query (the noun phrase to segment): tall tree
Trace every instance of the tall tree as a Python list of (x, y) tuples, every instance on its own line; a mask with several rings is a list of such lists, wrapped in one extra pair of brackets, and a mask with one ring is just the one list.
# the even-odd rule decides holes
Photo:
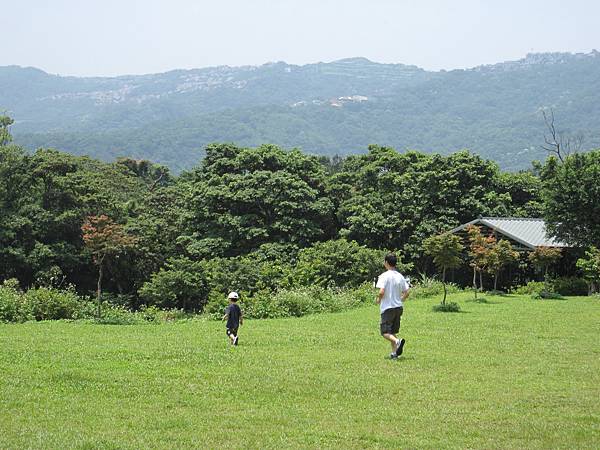
[(426, 253), (432, 257), (437, 268), (442, 271), (442, 280), (444, 291), (444, 296), (441, 305), (445, 305), (447, 293), (446, 284), (446, 273), (447, 269), (451, 269), (459, 267), (462, 264), (461, 253), (464, 249), (460, 237), (454, 234), (444, 233), (445, 234), (435, 235), (428, 238), (424, 241), (424, 248)]
[(97, 314), (100, 319), (101, 315), (101, 290), (103, 274), (105, 263), (110, 265), (110, 256), (117, 256), (125, 250), (134, 246), (137, 240), (136, 238), (127, 234), (124, 230), (122, 225), (115, 223), (106, 215), (87, 217), (81, 228), (84, 242), (86, 247), (93, 257), (94, 264), (98, 267), (97, 292)]
[[(492, 235), (484, 236), (481, 231), (481, 227), (472, 225), (469, 225), (466, 229), (468, 235), (469, 245), (469, 249), (470, 265), (473, 269), (473, 286), (475, 298), (477, 298), (477, 290), (483, 290), (483, 280), (482, 273), (486, 268), (489, 253), (496, 243), (496, 238)], [(477, 275), (479, 272), (479, 288), (477, 285)]]
[(494, 278), (494, 290), (497, 290), (497, 282), (502, 269), (508, 265), (517, 261), (519, 255), (518, 252), (513, 249), (509, 241), (504, 239), (501, 239), (491, 248), (487, 255), (486, 260), (487, 260), (486, 265), (488, 272), (492, 274)]
[(542, 272), (543, 272), (545, 281), (547, 281), (549, 267), (560, 259), (562, 252), (560, 248), (556, 248), (544, 246), (538, 246), (531, 252), (529, 252), (528, 257), (529, 261), (533, 264), (535, 268)]
[(588, 284), (588, 293), (591, 294), (597, 292), (600, 288), (600, 250), (595, 247), (591, 247), (585, 254), (585, 257), (578, 259), (577, 263), (577, 267), (582, 271), (584, 278)]

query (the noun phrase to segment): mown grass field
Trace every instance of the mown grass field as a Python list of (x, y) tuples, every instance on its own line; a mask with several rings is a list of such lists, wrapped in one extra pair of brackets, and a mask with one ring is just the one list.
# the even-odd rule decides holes
[(296, 319), (247, 321), (241, 329), (239, 348), (227, 346), (223, 323), (206, 321), (123, 326), (52, 322), (0, 325), (0, 448), (283, 448), (296, 447), (387, 448), (600, 448), (600, 301), (596, 298), (571, 298), (564, 300), (535, 300), (525, 297), (488, 297), (489, 304), (468, 302), (466, 293), (449, 298), (460, 303), (464, 313), (432, 313), (431, 308), (439, 299), (408, 301), (401, 333), (407, 340), (404, 357), (397, 361), (385, 360), (389, 347), (378, 334), (378, 311), (376, 305), (338, 314), (325, 314)]

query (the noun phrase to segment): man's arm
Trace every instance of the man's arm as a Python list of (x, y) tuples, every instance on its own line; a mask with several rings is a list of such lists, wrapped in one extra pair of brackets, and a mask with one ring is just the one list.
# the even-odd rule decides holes
[(410, 289), (408, 289), (402, 293), (402, 301), (404, 301), (409, 297), (410, 293)]
[(376, 303), (379, 304), (380, 304), (385, 293), (385, 289), (384, 288), (380, 288), (378, 294), (377, 293)]

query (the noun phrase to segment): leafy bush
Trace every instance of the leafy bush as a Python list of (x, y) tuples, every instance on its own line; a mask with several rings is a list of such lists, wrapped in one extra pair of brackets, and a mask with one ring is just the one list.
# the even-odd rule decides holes
[[(225, 294), (222, 293), (215, 290), (212, 290), (209, 294), (207, 303), (204, 308), (203, 312), (211, 318), (215, 319), (219, 319), (223, 316), (224, 310), (228, 303), (228, 301)], [(243, 295), (241, 295), (240, 300), (240, 305), (244, 311), (244, 315), (246, 313), (243, 306), (246, 302), (246, 297)]]
[(513, 288), (510, 292), (517, 295), (537, 295), (545, 289), (546, 284), (545, 282), (531, 281), (526, 284), (526, 285)]
[[(245, 317), (258, 319), (290, 317), (296, 317), (323, 312), (340, 312), (370, 302), (374, 301), (374, 291), (371, 285), (367, 283), (355, 289), (333, 288), (325, 288), (317, 286), (288, 289), (283, 289), (275, 293), (267, 291), (261, 291), (252, 296), (240, 297), (240, 305)], [(220, 319), (227, 302), (225, 296), (212, 294), (205, 308), (205, 312), (209, 318)]]
[(488, 304), (491, 302), (485, 297), (476, 297), (478, 298), (473, 298), (466, 301), (468, 302), (472, 302), (484, 304)]
[[(428, 277), (425, 275), (421, 275), (418, 280), (412, 283), (410, 289), (410, 294), (411, 298), (425, 298), (437, 295), (443, 295), (444, 289), (442, 282), (432, 277)], [(452, 283), (446, 283), (447, 294), (459, 292), (460, 288), (456, 285)]]
[(338, 304), (342, 304), (345, 305), (345, 310), (367, 304), (373, 304), (375, 297), (375, 292), (371, 283), (365, 283), (354, 289), (342, 289), (338, 291), (337, 296), (339, 297)]
[(102, 308), (102, 315), (100, 319), (95, 319), (96, 323), (111, 325), (128, 325), (141, 323), (145, 320), (141, 315), (134, 313), (122, 306), (105, 303)]
[(460, 312), (460, 308), (458, 304), (453, 302), (448, 302), (444, 304), (438, 304), (433, 306), (432, 309), (435, 312)]
[(109, 304), (123, 306), (129, 308), (135, 308), (135, 297), (130, 294), (121, 294), (109, 292), (102, 292), (101, 299), (103, 303), (107, 303)]
[(130, 311), (127, 307), (104, 300), (102, 304), (102, 319), (96, 320), (97, 306), (94, 300), (87, 297), (80, 297), (70, 290), (62, 290), (44, 287), (31, 289), (24, 293), (20, 291), (16, 280), (7, 280), (0, 287), (0, 322), (24, 322), (30, 320), (55, 320), (59, 319), (78, 320), (87, 320), (105, 324), (131, 324), (149, 322), (163, 322), (188, 319), (192, 316), (181, 309), (172, 309), (162, 310), (154, 306), (144, 306), (137, 312)]
[[(273, 294), (268, 291), (261, 291), (251, 297), (243, 298), (240, 305), (243, 311), (245, 317), (259, 319), (276, 318), (285, 317), (285, 313), (273, 299)], [(221, 308), (220, 315), (223, 315), (223, 310)]]
[(0, 322), (24, 322), (28, 320), (33, 320), (33, 316), (29, 307), (25, 301), (24, 297), (18, 286), (18, 281), (14, 279), (10, 279), (5, 281), (0, 287)]
[(137, 316), (145, 321), (150, 322), (161, 322), (161, 316), (162, 310), (157, 307), (153, 305), (149, 306), (145, 305), (142, 305), (139, 311), (136, 312)]
[[(353, 241), (347, 241), (343, 238), (315, 244), (311, 247), (301, 250), (298, 255), (298, 262), (292, 276), (295, 286), (307, 286), (318, 285), (324, 287), (356, 287), (367, 281), (372, 280), (378, 273), (382, 272), (384, 253), (383, 251), (368, 248)], [(398, 254), (398, 270), (405, 271), (413, 265), (403, 264)]]
[(72, 319), (76, 312), (80, 307), (80, 298), (74, 292), (42, 287), (35, 289), (30, 289), (24, 295), (25, 301), (28, 305), (35, 320), (45, 320)]
[(572, 295), (573, 296), (584, 296), (588, 294), (588, 287), (587, 283), (584, 279), (576, 277), (560, 277), (562, 278), (557, 278), (552, 281), (553, 291), (560, 294), (564, 296)]
[(166, 308), (176, 308), (188, 311), (201, 311), (205, 304), (208, 296), (208, 289), (204, 269), (201, 263), (193, 261), (187, 258), (169, 258), (165, 268), (153, 274), (150, 281), (145, 283), (139, 290), (139, 294), (148, 305), (154, 305)]
[(86, 300), (81, 302), (79, 310), (74, 314), (73, 319), (78, 320), (88, 320), (96, 323), (112, 325), (125, 325), (145, 323), (160, 323), (187, 319), (193, 316), (182, 310), (175, 309), (167, 310), (160, 309), (155, 306), (142, 306), (139, 311), (134, 312), (121, 305), (117, 305), (107, 302), (102, 302), (102, 318), (96, 319), (96, 309), (97, 305), (93, 300)]
[(161, 323), (162, 322), (169, 322), (187, 319), (194, 317), (194, 314), (192, 314), (180, 309), (161, 309), (155, 306), (150, 306), (142, 305), (139, 311), (133, 313), (140, 319), (147, 322)]
[(487, 291), (486, 294), (494, 296), (506, 296), (506, 294), (504, 291), (498, 290), (489, 290), (491, 291)]
[(87, 299), (78, 297), (74, 292), (48, 288), (42, 288), (32, 289), (24, 293), (17, 288), (18, 284), (9, 280), (0, 286), (0, 321), (9, 322), (21, 322), (32, 320), (77, 319), (86, 319), (95, 317), (95, 304)]
[(552, 293), (556, 293), (562, 296), (567, 295), (587, 295), (588, 291), (588, 287), (586, 281), (583, 279), (575, 277), (561, 277), (547, 282), (537, 281), (530, 281), (524, 286), (517, 287), (511, 290), (511, 293), (519, 295), (532, 295), (538, 298), (551, 298), (549, 297), (544, 297), (540, 294), (545, 291), (545, 295)]
[[(78, 309), (73, 313), (72, 320), (80, 320), (95, 319), (97, 314), (97, 305), (95, 301), (88, 297), (85, 297), (81, 299)], [(102, 303), (102, 312), (111, 308), (113, 305), (106, 303)]]
[(268, 291), (273, 292), (290, 285), (289, 277), (292, 272), (298, 250), (294, 245), (274, 244), (263, 244), (259, 249), (244, 256), (232, 258), (215, 258), (204, 262), (203, 265), (210, 288), (220, 295), (225, 295), (230, 291), (236, 291), (245, 297), (253, 295), (261, 291)]
[(537, 299), (563, 299), (564, 297), (560, 294), (555, 292), (547, 291), (544, 290), (539, 293), (535, 294), (532, 295), (532, 298)]
[(301, 289), (283, 290), (276, 293), (272, 300), (277, 306), (284, 316), (300, 317), (306, 315), (322, 312), (327, 310), (327, 305), (332, 303), (331, 292), (325, 289), (315, 288), (299, 288)]
[(194, 314), (185, 311), (181, 309), (168, 309), (164, 310), (159, 310), (155, 316), (154, 321), (157, 322), (168, 322), (177, 321), (194, 318), (195, 316)]

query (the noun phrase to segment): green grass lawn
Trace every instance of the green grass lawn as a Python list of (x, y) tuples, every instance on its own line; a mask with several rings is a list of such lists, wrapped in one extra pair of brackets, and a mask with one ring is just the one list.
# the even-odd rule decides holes
[(291, 447), (394, 448), (600, 448), (600, 299), (571, 297), (565, 300), (534, 300), (524, 297), (488, 297), (489, 304), (469, 302), (467, 293), (449, 297), (461, 305), (462, 313), (432, 313), (431, 308), (439, 299), (408, 301), (400, 334), (407, 339), (404, 356), (397, 361), (385, 360), (390, 347), (378, 334), (378, 308), (373, 306), (337, 314), (325, 314), (296, 319), (247, 321), (240, 331), (240, 347), (227, 346), (223, 323), (206, 321), (123, 326), (52, 322), (0, 325), (0, 448), (213, 448), (222, 447), (283, 448)]

